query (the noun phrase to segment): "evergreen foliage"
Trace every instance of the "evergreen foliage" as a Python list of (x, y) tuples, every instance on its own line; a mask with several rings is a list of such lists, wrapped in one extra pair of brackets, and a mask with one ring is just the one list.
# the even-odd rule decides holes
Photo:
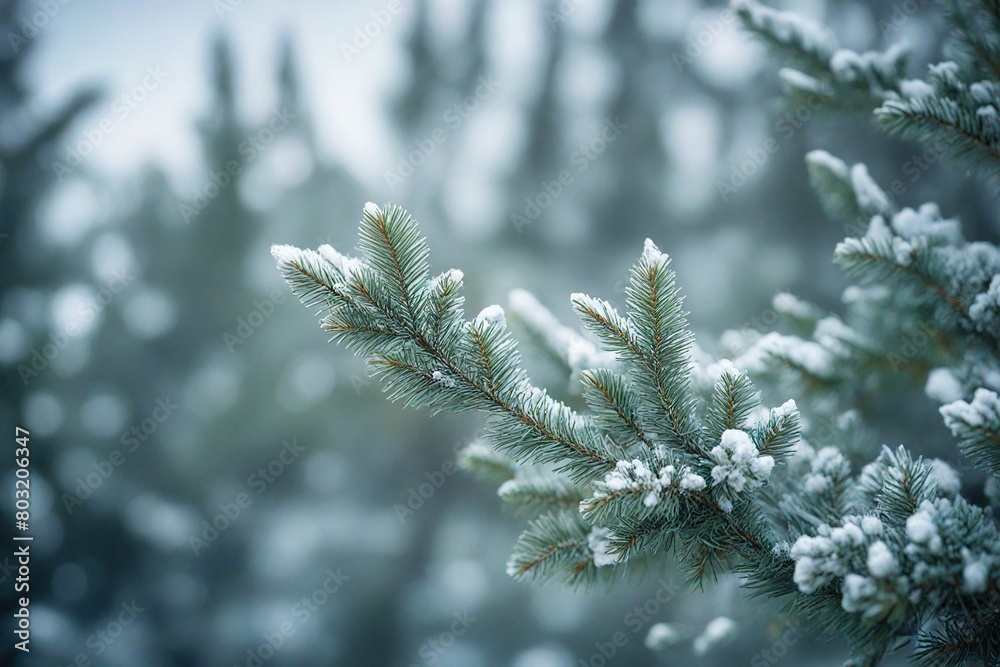
[[(1000, 664), (1000, 542), (992, 514), (965, 499), (961, 477), (948, 462), (920, 457), (904, 447), (865, 451), (867, 431), (856, 409), (859, 395), (883, 387), (902, 366), (923, 378), (962, 454), (996, 485), (1000, 470), (1000, 253), (994, 245), (964, 239), (958, 220), (945, 218), (935, 204), (900, 209), (861, 165), (850, 166), (825, 152), (812, 152), (806, 164), (825, 210), (851, 234), (835, 248), (834, 261), (856, 284), (844, 291), (845, 313), (837, 316), (785, 293), (775, 298), (775, 309), (806, 335), (761, 335), (737, 360), (715, 362), (695, 348), (670, 260), (649, 239), (631, 271), (623, 311), (607, 300), (574, 293), (573, 309), (597, 343), (562, 325), (529, 294), (512, 294), (512, 311), (531, 336), (577, 380), (587, 411), (576, 410), (529, 382), (502, 308), (490, 305), (471, 320), (463, 314), (462, 273), (453, 269), (431, 279), (427, 245), (413, 219), (399, 206), (366, 204), (360, 225), (360, 257), (347, 257), (327, 245), (313, 250), (274, 246), (279, 268), (298, 297), (321, 313), (324, 330), (368, 361), (391, 399), (437, 411), (486, 413), (485, 439), (464, 449), (461, 465), (479, 476), (499, 482), (503, 507), (530, 520), (507, 565), (512, 577), (582, 585), (613, 580), (630, 564), (671, 556), (697, 586), (725, 571), (738, 572), (751, 593), (784, 599), (789, 610), (852, 644), (852, 665), (876, 665), (887, 652), (913, 641), (913, 659), (925, 665)], [(997, 118), (1000, 4), (946, 2), (954, 31), (953, 60), (930, 67), (927, 81), (905, 79), (907, 53), (898, 46), (866, 55), (841, 50), (827, 30), (749, 1), (737, 3), (745, 26), (797, 68), (782, 73), (790, 98), (821, 93), (832, 108), (865, 109), (889, 132), (936, 146), (992, 184), (1000, 173), (1000, 122)], [(791, 390), (811, 419), (803, 420), (794, 401), (765, 408), (751, 374)], [(901, 358), (898, 342), (919, 332), (923, 342)]]

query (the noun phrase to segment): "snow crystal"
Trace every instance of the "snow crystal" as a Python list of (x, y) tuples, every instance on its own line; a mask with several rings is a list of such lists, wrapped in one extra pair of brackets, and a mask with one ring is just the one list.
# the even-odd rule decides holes
[(978, 427), (995, 424), (1000, 417), (1000, 396), (984, 387), (976, 390), (971, 403), (961, 400), (955, 401), (938, 409), (946, 424), (952, 431), (953, 435), (959, 436), (964, 426)]
[(851, 181), (858, 204), (862, 210), (872, 213), (889, 210), (891, 206), (887, 196), (871, 177), (865, 165), (858, 163), (851, 168)]
[(661, 622), (653, 625), (649, 630), (645, 640), (645, 646), (652, 650), (661, 650), (669, 646), (676, 644), (681, 638), (679, 631), (670, 625)]
[(988, 119), (991, 121), (996, 122), (998, 118), (997, 109), (992, 105), (985, 105), (978, 108), (976, 113), (977, 117)]
[(724, 498), (717, 500), (718, 507), (724, 512), (728, 514), (732, 512), (733, 504), (731, 500)]
[(382, 211), (378, 205), (372, 202), (366, 202), (364, 209), (365, 214), (374, 219), (378, 219), (382, 215)]
[(898, 570), (898, 562), (886, 544), (883, 541), (879, 540), (870, 545), (868, 549), (867, 560), (867, 566), (870, 574), (877, 578), (886, 578), (894, 575)]
[(602, 567), (608, 565), (615, 565), (618, 561), (618, 557), (608, 553), (608, 538), (610, 535), (610, 530), (606, 528), (600, 528), (594, 527), (588, 536), (588, 545), (593, 554), (593, 559), (595, 567)]
[(878, 536), (883, 534), (884, 528), (883, 524), (879, 518), (874, 516), (864, 516), (861, 521), (861, 526), (862, 530), (866, 535), (873, 536)]
[(789, 557), (790, 546), (787, 541), (781, 541), (776, 543), (772, 548), (771, 553), (775, 556), (780, 558)]
[(659, 503), (659, 497), (656, 491), (649, 491), (645, 497), (644, 496), (643, 505), (646, 507), (652, 507)]
[(736, 623), (727, 617), (718, 617), (707, 624), (705, 629), (700, 636), (695, 639), (692, 646), (695, 654), (701, 656), (718, 644), (733, 637), (736, 633), (737, 629)]
[(663, 265), (668, 260), (667, 255), (661, 252), (651, 239), (647, 238), (644, 243), (643, 258), (649, 265), (658, 267)]
[(475, 318), (475, 323), (480, 326), (486, 326), (497, 325), (506, 326), (505, 313), (501, 306), (497, 305), (491, 305), (483, 309)]
[(932, 399), (944, 403), (950, 403), (961, 399), (963, 395), (962, 386), (950, 369), (944, 368), (938, 368), (931, 371), (928, 376), (925, 388), (925, 393)]
[(685, 474), (680, 483), (681, 488), (691, 491), (698, 491), (703, 490), (706, 486), (706, 481), (699, 475), (692, 473)]
[(948, 463), (938, 458), (934, 458), (929, 462), (930, 470), (927, 480), (935, 482), (938, 490), (941, 494), (954, 496), (961, 492), (961, 481), (958, 472)]
[(435, 381), (440, 383), (446, 387), (450, 388), (454, 388), (456, 385), (456, 380), (452, 377), (443, 373), (440, 371), (434, 371), (432, 374), (432, 379)]
[(923, 98), (935, 96), (935, 91), (933, 86), (922, 80), (910, 79), (905, 79), (900, 82), (900, 89), (903, 95), (909, 98)]

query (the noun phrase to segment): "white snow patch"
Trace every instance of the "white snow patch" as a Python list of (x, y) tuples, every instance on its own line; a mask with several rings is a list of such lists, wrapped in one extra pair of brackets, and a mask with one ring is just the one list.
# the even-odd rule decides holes
[(446, 387), (450, 388), (454, 388), (456, 385), (456, 380), (452, 377), (443, 373), (440, 371), (434, 371), (432, 374), (432, 379)]
[(588, 536), (588, 545), (593, 554), (593, 559), (595, 567), (601, 567), (615, 564), (619, 561), (617, 555), (608, 554), (608, 538), (610, 535), (610, 530), (606, 528), (599, 528), (595, 527)]
[(647, 238), (644, 243), (643, 258), (649, 265), (658, 267), (663, 265), (668, 260), (667, 256), (659, 250), (659, 249), (651, 239)]
[(900, 90), (904, 96), (913, 99), (917, 99), (931, 97), (935, 95), (935, 91), (932, 85), (922, 80), (916, 79), (905, 79), (900, 82)]
[(301, 250), (291, 245), (276, 244), (271, 246), (270, 251), (272, 255), (277, 261), (279, 267), (286, 266), (297, 260), (301, 253)]
[(957, 471), (948, 463), (938, 458), (934, 458), (929, 462), (930, 468), (928, 480), (936, 483), (938, 491), (942, 494), (952, 496), (957, 495), (961, 490), (961, 480)]
[(677, 643), (681, 638), (680, 632), (669, 624), (660, 622), (653, 625), (648, 632), (644, 642), (646, 647), (652, 650), (661, 650)]
[(861, 521), (861, 528), (864, 533), (869, 536), (879, 536), (883, 534), (884, 528), (883, 524), (879, 518), (874, 516), (864, 516)]
[(884, 541), (878, 540), (870, 545), (868, 549), (867, 560), (867, 566), (871, 575), (877, 578), (886, 578), (894, 575), (898, 570), (899, 565), (896, 559)]
[(955, 401), (938, 409), (945, 423), (952, 431), (953, 435), (959, 436), (965, 424), (972, 427), (980, 427), (996, 423), (1000, 418), (1000, 397), (996, 393), (984, 388), (978, 388), (975, 393), (971, 403), (961, 400)]
[(485, 308), (476, 316), (475, 321), (479, 326), (490, 326), (495, 325), (506, 326), (505, 314), (502, 307), (494, 304)]
[(704, 631), (694, 641), (692, 646), (695, 654), (701, 656), (717, 645), (732, 638), (737, 633), (737, 626), (735, 622), (726, 617), (718, 617), (708, 623)]
[(960, 400), (963, 395), (962, 386), (951, 370), (947, 368), (935, 368), (928, 375), (925, 391), (928, 397), (941, 403), (951, 403)]
[(682, 479), (680, 483), (681, 488), (691, 491), (698, 491), (703, 490), (706, 486), (706, 482), (703, 477), (694, 473), (687, 473)]
[(851, 181), (859, 206), (866, 212), (873, 213), (891, 210), (891, 205), (887, 196), (870, 175), (865, 165), (858, 163), (851, 168)]

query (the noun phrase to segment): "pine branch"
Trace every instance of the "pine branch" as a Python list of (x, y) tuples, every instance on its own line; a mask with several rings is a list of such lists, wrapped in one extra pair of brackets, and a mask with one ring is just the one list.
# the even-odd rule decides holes
[(508, 480), (501, 485), (498, 491), (504, 509), (516, 516), (536, 516), (543, 513), (565, 510), (576, 510), (583, 499), (583, 495), (578, 487), (564, 479), (550, 475), (531, 474)]
[(941, 407), (940, 411), (946, 424), (960, 441), (959, 448), (963, 454), (971, 459), (979, 466), (992, 472), (995, 476), (1000, 477), (1000, 397), (994, 392), (982, 388), (977, 390), (971, 403), (960, 400)]
[(503, 455), (493, 451), (487, 444), (475, 440), (463, 448), (459, 454), (458, 463), (461, 468), (478, 479), (494, 481), (502, 483), (511, 479), (517, 474), (518, 468), (514, 461)]

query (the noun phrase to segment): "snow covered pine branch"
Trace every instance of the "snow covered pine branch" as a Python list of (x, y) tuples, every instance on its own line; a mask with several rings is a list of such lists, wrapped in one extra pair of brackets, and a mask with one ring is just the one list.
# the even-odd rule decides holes
[[(460, 270), (429, 278), (427, 246), (409, 215), (399, 207), (367, 205), (361, 222), (360, 258), (348, 258), (326, 245), (313, 252), (279, 245), (272, 250), (291, 288), (307, 305), (320, 307), (324, 329), (368, 361), (392, 399), (438, 411), (476, 410), (487, 413), (485, 441), (469, 445), (460, 458), (466, 470), (497, 483), (504, 509), (530, 519), (508, 563), (511, 576), (587, 584), (658, 566), (670, 555), (695, 584), (729, 570), (738, 573), (751, 593), (784, 599), (787, 612), (851, 643), (851, 665), (876, 665), (888, 651), (914, 643), (913, 659), (925, 665), (1000, 664), (1000, 542), (992, 513), (965, 500), (959, 475), (946, 461), (916, 457), (902, 446), (872, 453), (859, 405), (900, 390), (899, 378), (917, 376), (957, 440), (957, 450), (986, 475), (984, 495), (1000, 508), (1000, 250), (990, 243), (965, 241), (958, 220), (943, 217), (935, 203), (903, 209), (894, 202), (895, 184), (882, 189), (863, 164), (850, 165), (820, 150), (807, 156), (810, 180), (828, 214), (852, 235), (838, 245), (833, 260), (856, 284), (844, 290), (845, 313), (830, 313), (788, 294), (777, 295), (774, 307), (796, 333), (728, 332), (722, 341), (734, 351), (734, 362), (715, 362), (694, 346), (669, 260), (649, 240), (632, 270), (623, 313), (602, 299), (576, 293), (571, 302), (592, 339), (562, 325), (527, 292), (512, 293), (510, 313), (536, 343), (561, 362), (587, 410), (580, 412), (529, 383), (501, 307), (492, 305), (470, 320), (463, 315)], [(942, 3), (952, 29), (952, 60), (931, 66), (926, 80), (906, 78), (907, 50), (897, 45), (862, 54), (842, 49), (823, 27), (748, 0), (734, 3), (745, 26), (794, 68), (781, 71), (789, 102), (873, 113), (881, 128), (949, 156), (994, 186), (1000, 176), (1000, 3), (951, 0)], [(792, 388), (810, 423), (803, 424), (794, 401), (767, 410), (747, 372), (782, 393)], [(656, 624), (647, 639), (648, 646), (671, 645), (679, 635), (666, 624)], [(728, 619), (719, 619), (712, 636), (729, 633)]]
[[(437, 410), (486, 412), (486, 443), (471, 444), (461, 459), (471, 471), (500, 482), (504, 507), (532, 518), (507, 565), (511, 576), (582, 584), (616, 579), (626, 562), (638, 565), (671, 554), (696, 584), (729, 569), (742, 574), (747, 587), (758, 593), (791, 599), (793, 607), (852, 639), (858, 655), (876, 660), (902, 636), (921, 633), (922, 624), (935, 617), (950, 625), (961, 612), (970, 637), (994, 642), (998, 604), (997, 587), (1000, 547), (992, 521), (959, 496), (954, 472), (911, 457), (905, 449), (888, 450), (853, 478), (848, 461), (833, 447), (815, 451), (799, 440), (800, 418), (794, 402), (765, 410), (748, 375), (725, 362), (711, 365), (716, 379), (705, 401), (692, 385), (692, 340), (669, 259), (649, 240), (631, 272), (624, 314), (607, 301), (577, 293), (571, 300), (585, 327), (600, 341), (609, 367), (584, 369), (580, 374), (587, 413), (579, 413), (528, 381), (500, 306), (489, 306), (471, 320), (463, 316), (462, 273), (453, 269), (430, 279), (427, 246), (411, 217), (399, 207), (367, 204), (360, 225), (360, 258), (347, 257), (327, 245), (312, 251), (277, 245), (272, 251), (294, 292), (309, 306), (321, 307), (323, 329), (367, 360), (393, 400)], [(960, 437), (980, 441), (979, 426), (995, 430), (1000, 419), (991, 405), (954, 409), (953, 421), (974, 432)], [(794, 455), (806, 474), (777, 480), (772, 473)], [(931, 649), (938, 635), (926, 634), (920, 641)]]

